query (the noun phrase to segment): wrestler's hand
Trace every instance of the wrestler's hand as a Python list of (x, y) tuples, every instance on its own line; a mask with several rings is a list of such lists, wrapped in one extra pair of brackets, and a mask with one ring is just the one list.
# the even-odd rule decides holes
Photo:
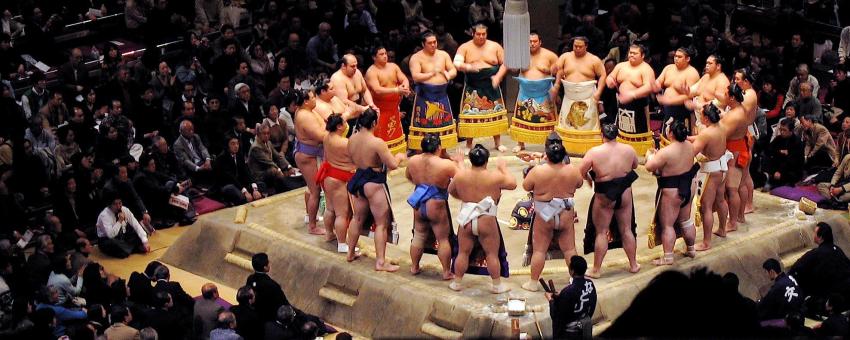
[(464, 163), (464, 155), (462, 152), (458, 151), (457, 151), (450, 156), (450, 159), (456, 163), (457, 163), (458, 166), (462, 166)]
[(843, 191), (841, 187), (835, 187), (830, 189), (830, 194), (835, 197), (841, 195), (842, 191)]
[(262, 193), (258, 190), (254, 190), (252, 195), (253, 195), (254, 200), (258, 200), (263, 198), (263, 197)]
[(552, 87), (549, 91), (550, 98), (553, 104), (557, 103), (559, 99), (559, 88), (553, 87)]
[(497, 89), (500, 87), (500, 83), (499, 79), (498, 81), (496, 76), (492, 76), (491, 79), (491, 84), (493, 89)]
[(773, 176), (774, 179), (777, 180), (781, 179), (781, 173), (777, 171), (777, 172), (774, 173)]
[(253, 197), (250, 192), (248, 192), (247, 190), (243, 192), (243, 195), (245, 199), (247, 202), (251, 202), (253, 201)]
[(399, 153), (395, 155), (395, 157), (399, 164), (399, 166), (402, 166), (406, 164), (407, 162), (407, 157), (405, 153)]
[(615, 79), (611, 78), (612, 77), (607, 77), (606, 80), (606, 86), (609, 88), (616, 88), (618, 85)]
[(622, 104), (627, 104), (631, 102), (635, 99), (633, 91), (629, 93), (625, 93), (625, 94), (618, 93), (617, 96), (618, 102)]
[(402, 85), (398, 87), (399, 93), (400, 94), (403, 96), (409, 96), (411, 93), (410, 89), (402, 84)]

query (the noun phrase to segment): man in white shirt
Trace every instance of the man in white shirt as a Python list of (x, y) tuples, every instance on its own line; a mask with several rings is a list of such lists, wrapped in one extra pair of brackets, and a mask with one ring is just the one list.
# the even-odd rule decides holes
[(113, 257), (124, 258), (128, 257), (132, 252), (145, 253), (150, 251), (147, 235), (145, 231), (129, 209), (123, 207), (121, 198), (115, 197), (110, 201), (110, 205), (105, 208), (98, 216), (96, 224), (97, 234), (100, 240), (99, 247), (102, 252)]

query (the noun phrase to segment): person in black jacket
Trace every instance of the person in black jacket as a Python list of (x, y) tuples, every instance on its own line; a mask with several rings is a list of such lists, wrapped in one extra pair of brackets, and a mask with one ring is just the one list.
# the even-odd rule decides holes
[(253, 289), (248, 286), (244, 286), (238, 289), (236, 297), (238, 305), (232, 306), (229, 311), (235, 315), (237, 322), (237, 327), (236, 332), (246, 340), (256, 340), (263, 339), (263, 323), (260, 319), (259, 315), (254, 307), (255, 301), (255, 297)]
[(143, 201), (147, 202), (147, 206), (153, 220), (152, 225), (158, 229), (172, 227), (176, 219), (182, 224), (190, 224), (194, 221), (195, 213), (191, 201), (189, 203), (189, 208), (185, 210), (178, 207), (172, 206), (169, 202), (171, 195), (181, 195), (188, 187), (188, 181), (179, 182), (174, 178), (164, 176), (156, 171), (156, 163), (153, 157), (148, 154), (144, 154), (140, 157), (141, 171), (138, 172), (133, 181), (134, 187)]
[(269, 276), (268, 272), (270, 268), (268, 255), (265, 253), (257, 253), (252, 258), (252, 266), (255, 272), (248, 277), (246, 281), (246, 286), (250, 287), (254, 290), (255, 296), (255, 307), (262, 321), (275, 321), (278, 308), (283, 305), (290, 305), (280, 285), (273, 279)]
[(179, 282), (170, 281), (170, 272), (167, 266), (164, 265), (157, 268), (154, 272), (154, 277), (156, 280), (156, 284), (154, 287), (154, 294), (161, 291), (168, 292), (173, 299), (175, 311), (184, 318), (189, 318), (192, 316), (194, 304), (194, 300), (183, 289)]
[(246, 164), (245, 159), (242, 155), (240, 141), (238, 137), (230, 136), (227, 142), (227, 150), (217, 157), (213, 165), (213, 172), (215, 175), (215, 183), (212, 189), (213, 196), (221, 200), (226, 204), (231, 205), (238, 205), (258, 199), (262, 198), (261, 191)]
[(808, 313), (815, 314), (824, 314), (823, 308), (825, 299), (831, 294), (836, 293), (842, 295), (846, 301), (850, 301), (850, 261), (841, 248), (834, 244), (832, 226), (824, 222), (816, 224), (814, 240), (818, 246), (804, 254), (789, 270), (789, 274), (798, 280), (800, 287), (812, 297), (807, 301)]
[(758, 317), (760, 321), (767, 321), (780, 319), (784, 320), (790, 316), (794, 316), (799, 314), (805, 297), (793, 276), (788, 275), (781, 270), (781, 263), (777, 260), (772, 258), (766, 260), (762, 266), (770, 280), (775, 282), (768, 292), (758, 303), (757, 307), (758, 313)]
[(779, 133), (767, 149), (767, 161), (764, 169), (767, 174), (769, 186), (773, 188), (786, 185), (793, 185), (802, 179), (804, 160), (804, 147), (799, 136), (795, 135), (794, 132), (796, 123), (796, 119), (782, 119), (779, 125)]
[(581, 256), (572, 256), (570, 260), (569, 271), (572, 278), (571, 283), (562, 289), (560, 293), (552, 293), (548, 292), (544, 295), (549, 302), (554, 338), (582, 338), (585, 333), (590, 334), (591, 330), (583, 330), (583, 324), (592, 325), (588, 322), (582, 322), (592, 316), (596, 308), (597, 296), (596, 288), (593, 282), (584, 276), (587, 269), (587, 261)]
[(264, 339), (268, 340), (281, 339), (292, 339), (297, 338), (300, 334), (300, 325), (296, 320), (296, 314), (294, 308), (287, 305), (283, 305), (279, 307), (274, 320), (267, 321), (264, 326)]
[(154, 295), (153, 304), (153, 308), (145, 311), (146, 325), (156, 330), (159, 339), (166, 340), (179, 340), (184, 339), (187, 331), (186, 322), (183, 322), (178, 314), (174, 310), (174, 303), (170, 294), (165, 291), (159, 291)]
[(155, 270), (163, 264), (157, 261), (156, 261), (150, 261), (143, 272), (132, 272), (128, 281), (128, 287), (130, 291), (130, 300), (138, 304), (147, 306), (156, 307), (154, 303), (154, 292), (152, 284)]

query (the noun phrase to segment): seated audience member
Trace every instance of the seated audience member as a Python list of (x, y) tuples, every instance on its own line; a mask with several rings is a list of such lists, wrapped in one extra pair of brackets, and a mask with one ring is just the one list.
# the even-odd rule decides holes
[(195, 218), (194, 206), (190, 200), (186, 209), (169, 204), (172, 195), (181, 195), (188, 187), (188, 181), (178, 182), (176, 178), (163, 177), (156, 169), (156, 161), (149, 154), (145, 153), (140, 157), (141, 169), (136, 175), (133, 181), (135, 189), (144, 202), (146, 202), (153, 220), (152, 224), (155, 228), (159, 229), (171, 227), (175, 221), (179, 221), (181, 225), (185, 225), (193, 223)]
[(571, 282), (561, 292), (556, 294), (548, 292), (544, 295), (549, 302), (553, 328), (553, 337), (558, 338), (581, 338), (586, 334), (592, 334), (592, 329), (584, 329), (584, 325), (592, 325), (589, 319), (593, 314), (596, 307), (597, 297), (596, 288), (592, 281), (584, 277), (587, 267), (586, 259), (579, 256), (571, 256), (569, 270), (571, 277)]
[(89, 213), (93, 204), (88, 196), (82, 194), (78, 190), (78, 183), (73, 173), (67, 173), (60, 178), (57, 192), (54, 192), (53, 199), (53, 203), (54, 215), (58, 217), (62, 223), (64, 232), (75, 234), (78, 238), (87, 236), (85, 231), (91, 228), (94, 222)]
[(157, 172), (166, 177), (175, 178), (180, 181), (188, 179), (188, 177), (182, 167), (181, 164), (173, 150), (168, 145), (167, 141), (164, 137), (158, 136), (154, 138), (153, 146), (151, 152), (151, 156), (155, 159)]
[(206, 283), (201, 287), (202, 295), (202, 299), (195, 301), (193, 315), (193, 334), (196, 339), (210, 339), (210, 333), (216, 326), (219, 314), (225, 310), (216, 302), (219, 296), (217, 287), (211, 283)]
[(841, 119), (841, 126), (840, 131), (837, 135), (836, 145), (837, 151), (839, 155), (839, 159), (843, 159), (846, 155), (850, 153), (850, 115)]
[[(65, 254), (67, 255), (54, 257), (52, 263), (52, 269), (46, 285), (55, 287), (59, 293), (57, 304), (62, 305), (67, 305), (74, 304), (72, 300), (77, 297), (81, 293), (83, 286), (83, 280), (81, 271), (78, 276), (77, 273), (71, 273), (71, 254)], [(75, 282), (72, 283), (70, 276), (75, 277)]]
[(140, 216), (140, 223), (146, 233), (150, 234), (152, 230), (151, 222), (152, 218), (148, 210), (145, 202), (136, 190), (133, 184), (130, 172), (129, 166), (123, 162), (118, 165), (116, 175), (106, 183), (104, 190), (107, 195), (115, 195), (123, 200), (124, 206), (130, 210), (136, 216)]
[(76, 141), (76, 136), (74, 131), (67, 125), (64, 125), (57, 130), (58, 143), (53, 153), (55, 158), (57, 169), (61, 174), (71, 169), (72, 165), (71, 158), (74, 154), (81, 152), (80, 147)]
[(236, 298), (238, 305), (231, 306), (230, 311), (236, 316), (237, 325), (236, 332), (246, 340), (254, 340), (263, 339), (263, 323), (260, 319), (258, 314), (254, 307), (255, 298), (253, 289), (248, 286), (242, 286), (237, 291)]
[[(758, 333), (758, 321), (753, 311), (746, 308), (738, 293), (725, 289), (717, 289), (723, 285), (722, 277), (703, 268), (687, 274), (676, 271), (664, 271), (651, 280), (649, 284), (638, 293), (628, 308), (599, 336), (612, 338), (635, 337), (676, 337), (679, 333), (694, 337), (752, 337)], [(684, 296), (697, 300), (692, 302), (701, 307), (692, 309), (690, 313), (671, 313), (681, 305)], [(645, 327), (647, 315), (665, 315), (664, 327)], [(725, 327), (704, 327), (704, 319), (718, 319)], [(694, 295), (694, 290), (704, 293)]]
[(850, 157), (845, 156), (835, 171), (830, 182), (817, 183), (818, 192), (824, 197), (830, 199), (832, 204), (845, 203), (850, 202), (850, 175)]
[(824, 122), (824, 119), (822, 110), (822, 106), (819, 100), (812, 91), (812, 85), (808, 83), (802, 83), (800, 86), (800, 97), (796, 99), (798, 106), (798, 114), (800, 117), (811, 116), (818, 122), (820, 123)]
[(83, 287), (84, 287), (82, 295), (85, 298), (88, 305), (98, 304), (108, 306), (111, 301), (111, 291), (110, 284), (115, 279), (107, 275), (102, 265), (96, 262), (91, 262), (85, 268), (83, 272)]
[(824, 337), (845, 337), (850, 336), (850, 323), (847, 317), (842, 312), (847, 309), (843, 296), (836, 294), (831, 294), (825, 304), (825, 310), (827, 317), (821, 324), (816, 325), (813, 329), (816, 335)]
[(209, 333), (208, 338), (211, 340), (242, 340), (243, 338), (236, 333), (237, 322), (233, 313), (224, 310), (223, 312), (219, 313), (216, 320), (218, 324), (216, 328)]
[(269, 105), (267, 110), (268, 114), (266, 118), (263, 120), (263, 124), (269, 125), (270, 129), (270, 141), (275, 149), (279, 151), (280, 154), (286, 155), (289, 146), (288, 141), (289, 140), (287, 122), (281, 118), (279, 107), (275, 105)]
[(838, 155), (835, 147), (835, 143), (830, 133), (824, 126), (817, 122), (813, 116), (803, 116), (800, 120), (803, 130), (802, 140), (804, 143), (804, 150), (805, 164), (804, 168), (808, 174), (814, 174), (821, 170), (830, 168), (838, 165)]
[(794, 100), (798, 100), (801, 96), (801, 90), (802, 84), (807, 83), (811, 86), (811, 93), (818, 94), (820, 87), (817, 78), (810, 74), (808, 65), (804, 64), (799, 64), (796, 69), (796, 75), (789, 83), (785, 97), (785, 103)]
[(263, 197), (261, 191), (245, 161), (244, 157), (240, 156), (241, 146), (238, 137), (229, 137), (227, 143), (227, 150), (217, 157), (213, 165), (213, 170), (215, 174), (215, 181), (213, 186), (210, 191), (215, 198), (222, 200), (225, 204), (232, 205), (240, 205)]
[(818, 246), (804, 254), (789, 270), (789, 274), (797, 280), (801, 288), (811, 296), (807, 304), (809, 313), (814, 315), (823, 314), (822, 309), (825, 301), (829, 295), (834, 293), (842, 295), (847, 302), (850, 297), (850, 261), (841, 248), (835, 245), (831, 226), (824, 222), (820, 222), (815, 226), (814, 241)]
[(40, 303), (36, 304), (36, 310), (48, 308), (54, 310), (57, 323), (53, 333), (54, 337), (59, 337), (65, 335), (67, 326), (86, 319), (87, 315), (85, 310), (67, 308), (62, 306), (59, 302), (59, 291), (56, 287), (48, 286), (41, 289)]
[(273, 339), (288, 339), (297, 338), (299, 334), (300, 328), (295, 319), (296, 315), (293, 307), (288, 305), (283, 305), (278, 308), (275, 319), (266, 322), (264, 326), (264, 339), (270, 340)]
[(194, 183), (204, 183), (206, 178), (211, 177), (211, 158), (206, 147), (203, 144), (200, 137), (194, 133), (194, 127), (191, 121), (185, 120), (180, 123), (180, 135), (173, 145), (174, 152), (177, 158), (181, 163), (183, 171), (191, 177)]
[(105, 167), (118, 164), (120, 159), (129, 155), (129, 150), (126, 142), (119, 138), (119, 130), (114, 126), (109, 126), (102, 129), (106, 132), (101, 134), (96, 144), (95, 153), (97, 157), (96, 161), (98, 165)]
[(142, 272), (138, 272), (134, 271), (130, 276), (128, 282), (128, 287), (130, 291), (130, 300), (138, 304), (149, 306), (153, 306), (154, 293), (152, 284), (155, 280), (153, 278), (155, 270), (163, 264), (157, 261), (150, 261)]
[(248, 154), (248, 165), (255, 180), (263, 181), (268, 191), (274, 190), (275, 193), (279, 193), (294, 189), (304, 184), (298, 185), (298, 181), (290, 176), (294, 173), (293, 168), (283, 156), (278, 151), (274, 149), (270, 142), (270, 127), (264, 124), (259, 127), (257, 137)]
[[(82, 273), (82, 270), (92, 261), (89, 257), (93, 251), (93, 247), (89, 239), (84, 237), (81, 237), (77, 239), (75, 247), (75, 251), (71, 253), (71, 261), (72, 265), (70, 273)], [(77, 275), (81, 278), (83, 276)]]
[(792, 132), (796, 129), (795, 119), (783, 119), (779, 124), (778, 134), (770, 143), (766, 151), (767, 155), (765, 170), (768, 181), (768, 185), (767, 189), (786, 185), (793, 185), (802, 179), (804, 162), (803, 154), (804, 150), (803, 145), (799, 137)]
[(28, 270), (28, 283), (34, 291), (45, 284), (47, 282), (51, 269), (52, 258), (54, 255), (54, 245), (52, 237), (47, 234), (42, 234), (37, 239), (35, 250), (35, 252), (27, 258), (26, 267)]
[(239, 153), (243, 158), (247, 157), (247, 154), (251, 146), (252, 141), (255, 137), (254, 133), (248, 130), (245, 120), (242, 116), (234, 116), (231, 120), (232, 127), (224, 133), (224, 138), (219, 142), (223, 142), (224, 149), (226, 150), (228, 141), (232, 138), (237, 138), (239, 142)]
[(108, 201), (110, 204), (99, 214), (96, 225), (99, 242), (99, 248), (105, 254), (113, 257), (124, 258), (135, 252), (141, 253), (145, 253), (150, 251), (146, 232), (139, 222), (130, 210), (123, 206), (121, 198), (115, 197)]
[(763, 326), (772, 326), (776, 325), (777, 320), (782, 320), (777, 324), (781, 327), (784, 326), (785, 319), (791, 316), (800, 314), (803, 302), (805, 298), (794, 277), (788, 275), (781, 270), (781, 263), (777, 260), (772, 258), (765, 261), (762, 266), (770, 280), (774, 282), (772, 286), (765, 296), (757, 304), (758, 317)]
[(162, 339), (181, 339), (185, 336), (187, 328), (184, 321), (179, 314), (175, 312), (173, 300), (168, 292), (160, 291), (154, 295), (152, 308), (147, 311), (146, 320), (146, 324), (156, 330), (158, 333), (163, 335)]
[(113, 306), (110, 314), (111, 326), (105, 330), (105, 335), (108, 340), (138, 340), (140, 337), (139, 330), (130, 326), (130, 324), (133, 320), (132, 314), (129, 308), (125, 306), (120, 305), (116, 306)]
[(193, 311), (194, 301), (183, 289), (179, 282), (170, 281), (170, 271), (168, 267), (164, 265), (157, 267), (154, 273), (154, 277), (156, 281), (154, 288), (154, 294), (161, 291), (168, 292), (172, 297), (176, 311), (183, 317), (190, 317)]

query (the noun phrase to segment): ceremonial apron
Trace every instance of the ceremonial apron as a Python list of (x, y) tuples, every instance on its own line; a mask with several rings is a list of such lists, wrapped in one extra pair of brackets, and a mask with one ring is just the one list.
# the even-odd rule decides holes
[(460, 108), (458, 130), (458, 136), (468, 138), (499, 135), (508, 131), (507, 113), (500, 87), (493, 89), (491, 77), (497, 73), (501, 66), (493, 66), (474, 73), (465, 73), (465, 83)]
[(597, 103), (593, 98), (596, 88), (597, 81), (591, 80), (577, 83), (561, 80), (565, 91), (563, 99), (559, 119), (558, 129), (587, 131), (600, 130)]
[(520, 77), (515, 77), (519, 84), (519, 89), (515, 107), (514, 115), (511, 120), (510, 135), (513, 140), (520, 142), (539, 144), (543, 144), (548, 135), (554, 128), (557, 123), (556, 111), (554, 105), (550, 100), (549, 91), (552, 87), (553, 76), (537, 80), (530, 80)]
[(416, 85), (416, 94), (414, 102), (414, 110), (409, 131), (408, 142), (409, 149), (421, 150), (421, 142), (426, 133), (434, 133), (440, 136), (442, 148), (447, 149), (453, 147), (457, 144), (457, 134), (449, 100), (446, 91), (448, 84), (435, 85), (429, 84), (421, 83)]
[(402, 97), (398, 94), (373, 94), (373, 101), (380, 111), (377, 124), (374, 130), (374, 135), (382, 139), (386, 142), (389, 149), (394, 154), (406, 151), (407, 146), (401, 123), (399, 104)]
[(649, 103), (647, 98), (638, 98), (626, 104), (618, 103), (617, 123), (620, 131), (630, 134), (641, 134), (649, 132), (649, 121), (646, 113), (646, 109)]

